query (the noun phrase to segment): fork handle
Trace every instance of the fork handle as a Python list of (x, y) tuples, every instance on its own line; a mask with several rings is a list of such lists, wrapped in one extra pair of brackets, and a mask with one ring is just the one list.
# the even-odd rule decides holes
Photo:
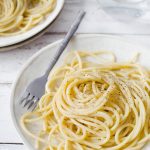
[(61, 43), (60, 46), (52, 60), (47, 70), (46, 71), (45, 76), (48, 77), (49, 73), (53, 68), (57, 61), (61, 55), (63, 51), (64, 51), (72, 37), (78, 28), (85, 14), (85, 10), (84, 12), (83, 10), (79, 12), (79, 15), (74, 22), (66, 35), (64, 39)]

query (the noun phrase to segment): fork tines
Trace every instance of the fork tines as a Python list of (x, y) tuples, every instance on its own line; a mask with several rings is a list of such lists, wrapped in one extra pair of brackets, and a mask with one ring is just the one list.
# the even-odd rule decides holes
[(26, 92), (25, 96), (23, 97), (22, 98), (20, 102), (20, 104), (23, 104), (23, 107), (29, 106), (27, 108), (28, 111), (33, 105), (33, 107), (32, 111), (35, 109), (39, 100), (39, 98), (35, 98), (37, 97), (31, 95), (31, 94)]

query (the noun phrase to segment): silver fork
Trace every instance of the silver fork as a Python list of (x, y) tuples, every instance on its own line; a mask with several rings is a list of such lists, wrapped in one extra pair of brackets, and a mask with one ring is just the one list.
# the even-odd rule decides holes
[(33, 107), (32, 112), (35, 109), (38, 103), (38, 102), (44, 93), (45, 91), (45, 84), (46, 84), (49, 73), (52, 69), (61, 55), (62, 53), (65, 49), (67, 45), (78, 28), (85, 14), (85, 12), (84, 11), (80, 11), (78, 16), (72, 25), (70, 29), (66, 35), (64, 39), (61, 43), (59, 48), (56, 53), (48, 68), (44, 74), (44, 75), (40, 77), (33, 80), (27, 87), (21, 99), (20, 104), (23, 104), (23, 107), (26, 107), (27, 105), (27, 109), (31, 109), (29, 108)]

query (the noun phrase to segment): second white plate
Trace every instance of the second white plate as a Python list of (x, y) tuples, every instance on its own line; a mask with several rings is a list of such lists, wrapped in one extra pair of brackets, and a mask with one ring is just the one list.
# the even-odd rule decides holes
[(57, 0), (57, 3), (55, 8), (53, 12), (49, 14), (45, 20), (36, 26), (32, 28), (32, 29), (24, 33), (18, 35), (10, 36), (0, 36), (0, 47), (4, 47), (16, 44), (26, 40), (37, 34), (43, 30), (50, 24), (53, 22), (60, 12), (63, 7), (64, 3), (64, 0)]

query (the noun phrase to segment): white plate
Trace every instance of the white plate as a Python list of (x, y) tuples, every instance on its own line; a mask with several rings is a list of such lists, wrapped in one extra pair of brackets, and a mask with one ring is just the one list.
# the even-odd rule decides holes
[[(35, 78), (43, 74), (51, 60), (58, 47), (60, 43), (60, 41), (58, 41), (54, 43), (47, 46), (30, 58), (22, 69), (15, 83), (14, 83), (12, 92), (11, 97), (11, 112), (13, 121), (15, 126), (23, 141), (28, 148), (33, 150), (34, 148), (33, 142), (22, 130), (19, 122), (21, 116), (25, 111), (19, 104), (19, 98), (22, 93), (25, 89), (30, 81), (31, 81)], [(68, 46), (63, 54), (59, 60), (57, 66), (61, 63), (64, 56), (67, 51), (76, 50), (86, 50), (90, 51), (95, 50), (109, 50), (115, 52), (115, 53), (119, 59), (120, 60), (127, 60), (133, 56), (136, 51), (141, 52), (141, 60), (140, 60), (143, 65), (150, 67), (150, 60), (149, 62), (150, 55), (150, 51), (139, 46), (135, 44), (132, 44), (120, 38), (115, 38), (111, 36), (90, 35), (81, 35), (73, 38), (70, 42)], [(150, 149), (150, 145), (148, 146), (144, 149), (146, 150)]]
[(3, 47), (15, 44), (23, 41), (28, 39), (29, 38), (30, 38), (38, 33), (44, 29), (50, 24), (53, 22), (60, 12), (63, 7), (64, 3), (64, 0), (57, 0), (57, 3), (55, 9), (48, 15), (46, 19), (39, 24), (28, 31), (24, 33), (16, 35), (10, 36), (0, 36), (0, 47)]

